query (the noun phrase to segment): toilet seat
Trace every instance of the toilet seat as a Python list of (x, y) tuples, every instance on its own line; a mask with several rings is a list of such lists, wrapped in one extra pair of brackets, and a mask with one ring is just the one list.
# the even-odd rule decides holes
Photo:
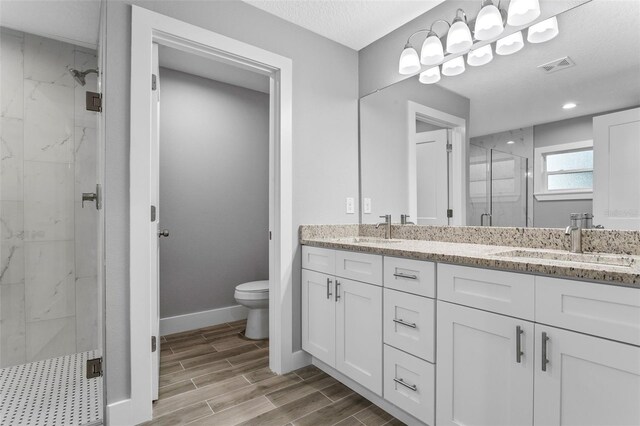
[(235, 299), (252, 300), (263, 300), (269, 298), (269, 280), (263, 280), (261, 281), (256, 281), (244, 283), (236, 286), (235, 291)]

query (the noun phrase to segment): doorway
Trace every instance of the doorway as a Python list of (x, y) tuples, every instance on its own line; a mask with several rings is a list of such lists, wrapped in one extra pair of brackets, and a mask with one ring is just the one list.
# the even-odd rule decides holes
[(132, 11), (131, 158), (131, 209), (130, 214), (131, 298), (131, 372), (132, 380), (130, 422), (137, 423), (151, 419), (152, 386), (155, 355), (150, 345), (155, 333), (154, 293), (157, 289), (157, 257), (158, 223), (153, 220), (153, 188), (157, 185), (158, 155), (152, 151), (153, 126), (153, 45), (165, 46), (198, 56), (209, 58), (269, 77), (269, 225), (269, 368), (276, 373), (286, 372), (304, 364), (306, 360), (301, 352), (294, 353), (292, 347), (292, 254), (293, 231), (292, 221), (291, 106), (292, 60), (215, 33), (138, 7), (133, 6)]

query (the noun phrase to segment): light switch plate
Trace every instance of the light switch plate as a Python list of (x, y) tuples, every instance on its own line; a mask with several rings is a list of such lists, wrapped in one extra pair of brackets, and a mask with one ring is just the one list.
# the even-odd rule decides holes
[(371, 214), (371, 198), (364, 198), (363, 205), (363, 212), (366, 214)]
[(355, 212), (355, 201), (353, 197), (350, 197), (346, 198), (346, 213), (349, 214), (354, 214)]

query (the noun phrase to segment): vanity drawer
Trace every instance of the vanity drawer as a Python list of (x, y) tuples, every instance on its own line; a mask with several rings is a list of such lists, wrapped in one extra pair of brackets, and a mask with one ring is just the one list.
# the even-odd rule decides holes
[(435, 264), (431, 262), (406, 259), (384, 256), (384, 286), (390, 288), (427, 297), (435, 298)]
[(438, 282), (438, 299), (502, 314), (534, 321), (534, 296), (535, 290), (534, 275), (529, 275), (509, 272), (445, 264), (438, 264), (437, 270)]
[(435, 397), (435, 366), (425, 361), (384, 344), (384, 398), (428, 425), (434, 425)]
[(341, 277), (377, 285), (382, 286), (382, 256), (362, 253), (343, 251), (335, 251), (335, 275)]
[(384, 288), (384, 343), (402, 350), (427, 361), (434, 362), (435, 324), (435, 300)]
[(307, 246), (302, 246), (302, 268), (333, 275), (335, 272), (335, 250), (315, 247)]
[(610, 285), (535, 276), (536, 290), (535, 321), (541, 323), (603, 337), (636, 345), (640, 345), (640, 289), (620, 287)]

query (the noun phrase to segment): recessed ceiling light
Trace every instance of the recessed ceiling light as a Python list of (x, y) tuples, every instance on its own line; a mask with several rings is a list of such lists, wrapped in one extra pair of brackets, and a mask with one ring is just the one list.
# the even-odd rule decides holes
[(577, 106), (576, 103), (570, 102), (565, 104), (561, 107), (564, 109), (572, 109), (576, 107)]
[(515, 142), (516, 141), (511, 140), (506, 143), (510, 145), (515, 144)]

